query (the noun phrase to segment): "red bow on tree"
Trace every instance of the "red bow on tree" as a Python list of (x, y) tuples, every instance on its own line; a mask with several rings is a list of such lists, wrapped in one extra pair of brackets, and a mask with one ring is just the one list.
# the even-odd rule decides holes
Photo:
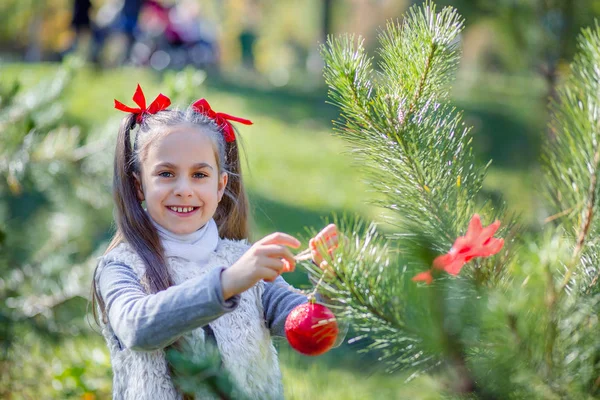
[[(457, 238), (449, 252), (436, 258), (433, 262), (433, 267), (439, 270), (443, 270), (452, 275), (457, 275), (465, 264), (475, 257), (487, 257), (498, 253), (503, 246), (505, 240), (493, 237), (500, 225), (500, 221), (496, 221), (483, 229), (479, 214), (474, 214), (470, 222), (466, 235)], [(424, 281), (428, 284), (432, 282), (433, 278), (430, 270), (417, 274), (412, 281)]]
[(115, 99), (114, 102), (114, 107), (119, 110), (132, 113), (136, 115), (136, 122), (141, 124), (144, 113), (154, 114), (167, 108), (171, 103), (170, 99), (162, 94), (159, 94), (153, 102), (146, 108), (146, 100), (143, 92), (139, 84), (138, 84), (132, 100), (137, 104), (139, 108), (133, 108), (125, 105)]
[(193, 104), (193, 108), (194, 108), (200, 113), (204, 114), (215, 121), (216, 124), (222, 129), (224, 137), (226, 142), (231, 142), (235, 141), (235, 133), (233, 127), (229, 121), (229, 120), (239, 122), (246, 125), (252, 125), (252, 122), (249, 120), (229, 115), (224, 113), (216, 112), (212, 109), (206, 99), (200, 99)]

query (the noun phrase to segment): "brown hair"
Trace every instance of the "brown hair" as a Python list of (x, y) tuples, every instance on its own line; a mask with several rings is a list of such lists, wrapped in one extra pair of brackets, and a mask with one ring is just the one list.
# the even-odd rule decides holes
[[(157, 138), (170, 132), (172, 127), (187, 125), (195, 127), (211, 138), (219, 172), (227, 172), (229, 176), (223, 197), (213, 217), (218, 227), (220, 237), (235, 240), (247, 239), (249, 232), (248, 222), (249, 208), (248, 201), (242, 179), (238, 144), (236, 140), (227, 144), (220, 129), (213, 120), (191, 107), (186, 110), (164, 110), (154, 114), (147, 114), (135, 132), (132, 145), (131, 137), (137, 124), (135, 115), (131, 114), (123, 118), (118, 135), (114, 161), (113, 193), (115, 205), (114, 214), (117, 229), (105, 253), (105, 255), (121, 243), (128, 243), (144, 262), (146, 268), (145, 276), (141, 278), (149, 293), (157, 293), (175, 284), (166, 267), (164, 252), (157, 231), (138, 198), (135, 185), (135, 174), (141, 177), (141, 166), (146, 154), (148, 146)], [(98, 266), (96, 266), (92, 283), (92, 307), (95, 320), (100, 323), (96, 307), (100, 308), (103, 323), (108, 323), (104, 301), (98, 294), (95, 279)]]

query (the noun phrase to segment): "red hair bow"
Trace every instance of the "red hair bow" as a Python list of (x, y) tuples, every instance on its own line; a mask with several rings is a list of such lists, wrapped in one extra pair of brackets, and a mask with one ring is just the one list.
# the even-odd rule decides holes
[(114, 102), (114, 107), (119, 110), (132, 113), (136, 115), (136, 122), (141, 124), (144, 113), (154, 114), (167, 108), (171, 104), (171, 100), (166, 96), (159, 94), (153, 102), (146, 108), (146, 100), (143, 92), (139, 84), (138, 84), (132, 100), (137, 104), (139, 108), (133, 108), (125, 105), (115, 99)]
[(231, 142), (235, 141), (235, 135), (233, 127), (229, 121), (229, 120), (241, 123), (247, 125), (252, 125), (253, 123), (249, 120), (229, 115), (228, 114), (215, 112), (210, 106), (206, 99), (200, 99), (191, 106), (196, 109), (200, 113), (204, 114), (215, 121), (222, 130), (226, 142)]

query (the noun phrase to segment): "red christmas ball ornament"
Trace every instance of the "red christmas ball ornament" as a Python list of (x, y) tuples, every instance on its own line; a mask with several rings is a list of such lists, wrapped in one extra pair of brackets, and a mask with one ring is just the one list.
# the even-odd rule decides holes
[(292, 348), (301, 353), (307, 355), (316, 356), (324, 353), (331, 349), (335, 342), (339, 331), (337, 322), (334, 314), (326, 307), (313, 301), (298, 306), (291, 311), (286, 320), (285, 327), (286, 336)]

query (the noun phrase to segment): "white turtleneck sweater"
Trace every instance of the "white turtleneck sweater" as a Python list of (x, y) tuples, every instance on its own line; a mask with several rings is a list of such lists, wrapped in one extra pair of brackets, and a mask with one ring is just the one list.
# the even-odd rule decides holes
[(158, 232), (166, 257), (180, 257), (201, 265), (206, 263), (209, 259), (211, 254), (216, 250), (219, 241), (218, 228), (213, 218), (202, 227), (196, 231), (189, 234), (175, 234), (156, 223), (151, 219)]

